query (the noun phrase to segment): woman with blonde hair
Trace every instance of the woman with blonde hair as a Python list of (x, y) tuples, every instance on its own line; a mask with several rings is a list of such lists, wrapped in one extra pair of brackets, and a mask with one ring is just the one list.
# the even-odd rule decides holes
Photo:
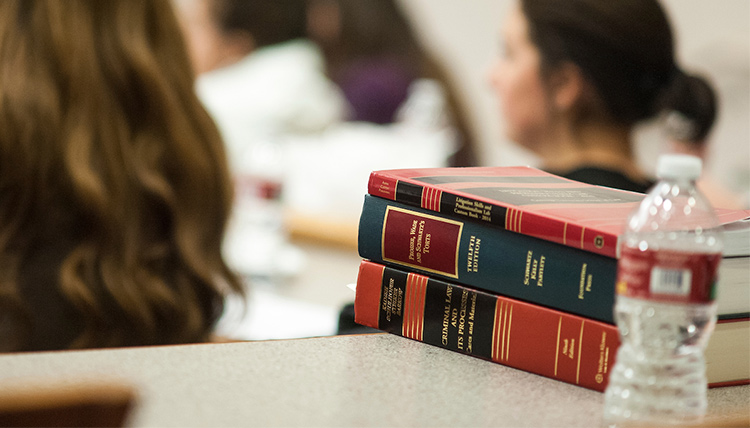
[(221, 258), (220, 246), (233, 195), (219, 132), (193, 93), (194, 78), (182, 36), (169, 0), (73, 0), (67, 1), (7, 0), (0, 4), (0, 351), (14, 351), (166, 344), (206, 341), (222, 311), (225, 295), (242, 291), (240, 283)]

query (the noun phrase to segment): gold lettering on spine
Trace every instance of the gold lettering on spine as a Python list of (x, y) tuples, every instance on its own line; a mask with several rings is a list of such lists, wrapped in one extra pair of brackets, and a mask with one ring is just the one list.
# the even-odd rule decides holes
[(479, 254), (481, 243), (481, 239), (476, 238), (473, 234), (470, 238), (467, 253), (467, 260), (466, 262), (467, 272), (478, 272), (479, 264)]
[[(452, 278), (459, 278), (458, 272), (460, 271), (459, 261), (464, 222), (453, 220), (447, 218), (419, 213), (415, 211), (389, 206), (387, 207), (381, 234), (381, 257), (383, 261), (390, 262), (394, 262), (397, 264), (417, 268), (432, 273), (437, 273)], [(453, 263), (452, 269), (435, 269), (426, 267), (420, 264), (422, 255), (428, 253), (420, 246), (425, 244), (423, 240), (431, 240), (431, 234), (424, 231), (424, 226), (422, 231), (424, 236), (419, 234), (420, 221), (425, 220), (413, 220), (410, 230), (410, 256), (413, 255), (415, 259), (409, 261), (397, 259), (393, 259), (386, 256), (386, 248), (384, 245), (386, 233), (389, 229), (387, 225), (390, 211), (400, 212), (422, 219), (433, 220), (442, 224), (455, 225), (458, 229), (455, 235), (456, 239), (451, 241), (455, 243), (455, 257)], [(413, 242), (415, 252), (411, 253), (411, 246)]]
[(472, 235), (470, 238), (469, 243), (467, 254), (467, 272), (471, 272), (472, 268), (472, 264), (474, 252), (474, 247), (476, 238)]
[(390, 191), (389, 183), (385, 181), (383, 181), (378, 187), (378, 192), (379, 192), (386, 195), (390, 195), (391, 192)]
[(532, 261), (533, 253), (530, 249), (528, 252), (527, 250), (526, 262), (524, 274), (524, 285), (529, 285), (530, 281), (530, 270), (532, 265)]
[(578, 352), (577, 366), (576, 377), (576, 384), (580, 383), (579, 382), (580, 370), (581, 359), (582, 341), (584, 330), (585, 321), (582, 321), (580, 331), (579, 337)]
[(476, 308), (476, 304), (477, 294), (472, 292), (471, 302), (471, 306), (469, 314), (469, 322), (468, 320), (469, 328), (468, 330), (469, 332), (467, 350), (468, 354), (473, 352), (473, 344), (474, 324)]
[(384, 297), (384, 307), (386, 310), (386, 319), (389, 323), (391, 320), (391, 316), (393, 309), (393, 304), (394, 282), (393, 278), (390, 277), (387, 290)]
[(563, 234), (563, 244), (567, 245), (567, 229), (568, 223), (566, 222), (564, 223)]
[(444, 347), (448, 344), (448, 331), (450, 312), (450, 306), (452, 298), (452, 287), (448, 286), (446, 289), (446, 293), (443, 319), (442, 324), (442, 331), (441, 342)]
[(478, 272), (479, 259), (481, 243), (481, 239), (476, 239), (474, 255), (473, 270), (474, 272)]
[(467, 312), (468, 297), (469, 293), (468, 290), (463, 289), (462, 293), (460, 305), (458, 324), (457, 339), (458, 343), (457, 344), (459, 350), (464, 350)]
[(583, 263), (580, 273), (579, 288), (578, 300), (579, 299), (584, 299), (584, 294), (586, 277), (587, 267), (587, 263)]
[(538, 275), (537, 286), (542, 287), (543, 285), (544, 267), (546, 258), (543, 254), (540, 258), (538, 273)]
[(558, 371), (558, 367), (559, 347), (560, 343), (561, 327), (562, 317), (560, 317), (558, 323), (557, 339), (556, 346), (555, 358), (554, 371), (554, 375), (557, 376)]

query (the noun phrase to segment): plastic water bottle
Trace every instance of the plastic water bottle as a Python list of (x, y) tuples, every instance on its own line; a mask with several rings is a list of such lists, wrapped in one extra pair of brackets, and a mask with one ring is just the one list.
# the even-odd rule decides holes
[(277, 140), (269, 139), (249, 143), (244, 158), (234, 160), (238, 167), (234, 170), (235, 198), (232, 215), (224, 242), (224, 255), (230, 267), (242, 275), (258, 280), (276, 282), (280, 273), (281, 252), (288, 243), (288, 236), (284, 224), (282, 199), (283, 195), (283, 162), (282, 151)]
[(606, 426), (660, 425), (667, 424), (683, 425), (700, 422), (707, 408), (704, 350), (716, 323), (716, 307), (714, 302), (718, 267), (722, 253), (722, 237), (719, 223), (711, 206), (695, 187), (695, 180), (700, 176), (702, 165), (700, 158), (683, 155), (664, 155), (658, 160), (657, 173), (660, 180), (649, 192), (640, 205), (629, 217), (619, 258), (616, 291), (615, 318), (619, 330), (621, 343), (605, 395), (604, 421)]

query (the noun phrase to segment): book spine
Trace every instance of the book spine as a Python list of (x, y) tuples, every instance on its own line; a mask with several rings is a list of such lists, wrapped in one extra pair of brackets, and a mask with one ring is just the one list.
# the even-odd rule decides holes
[(437, 215), (433, 212), (366, 194), (359, 227), (358, 247), (360, 256), (366, 259), (396, 266), (510, 297), (547, 306), (556, 309), (606, 322), (612, 323), (617, 260), (473, 222), (465, 222)]
[(617, 258), (618, 235), (587, 228), (578, 224), (557, 220), (512, 206), (505, 206), (464, 195), (459, 192), (453, 193), (431, 186), (396, 178), (379, 171), (375, 171), (370, 174), (368, 185), (368, 194), (426, 209), (449, 217), (486, 224), (570, 247), (592, 252), (613, 258)]
[(360, 266), (355, 297), (355, 321), (360, 324), (429, 344), (598, 391), (604, 391), (619, 343), (617, 328), (611, 325), (531, 304), (374, 263), (363, 260)]

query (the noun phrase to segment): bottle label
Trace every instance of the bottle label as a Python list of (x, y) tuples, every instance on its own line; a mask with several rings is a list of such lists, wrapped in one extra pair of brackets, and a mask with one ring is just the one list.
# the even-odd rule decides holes
[(637, 298), (676, 303), (706, 303), (715, 300), (718, 267), (721, 260), (721, 254), (700, 254), (661, 250), (659, 251), (651, 250), (641, 251), (637, 248), (623, 247), (620, 259), (618, 263), (618, 271), (616, 291), (618, 295)]

